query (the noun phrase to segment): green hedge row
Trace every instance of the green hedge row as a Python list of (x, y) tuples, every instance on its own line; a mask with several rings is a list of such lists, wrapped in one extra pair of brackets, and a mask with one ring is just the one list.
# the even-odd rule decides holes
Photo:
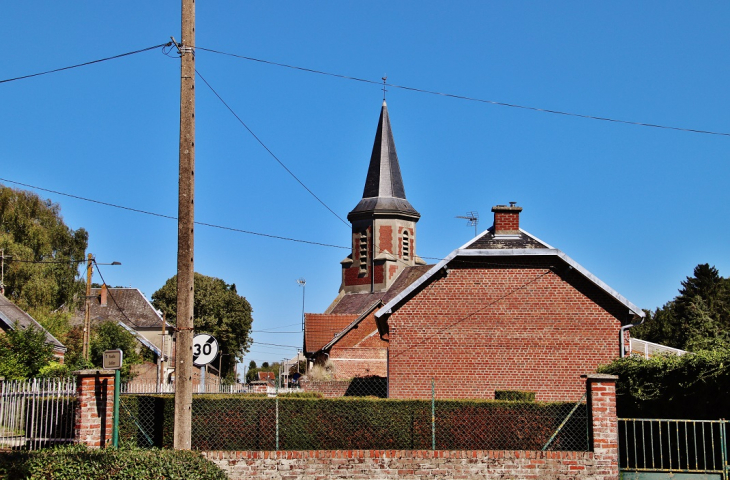
[(188, 451), (124, 449), (88, 449), (82, 445), (69, 446), (30, 452), (0, 453), (0, 477), (12, 479), (28, 478), (33, 479), (74, 480), (87, 479), (111, 480), (115, 479), (134, 480), (162, 479), (171, 480), (222, 480), (227, 478), (222, 470), (196, 453)]
[[(574, 403), (554, 403), (439, 400), (435, 402), (435, 424), (432, 425), (431, 400), (389, 400), (373, 398), (344, 398), (332, 399), (302, 398), (271, 398), (242, 395), (206, 395), (193, 398), (192, 443), (194, 450), (276, 450), (277, 432), (279, 450), (398, 449), (430, 449), (432, 445), (432, 427), (436, 430), (436, 449), (541, 449), (574, 407)], [(140, 446), (172, 447), (173, 437), (174, 397), (158, 395), (122, 397), (123, 407), (120, 411), (120, 438)], [(582, 405), (551, 445), (551, 449), (574, 450), (587, 450), (585, 405)]]
[(621, 418), (721, 419), (730, 417), (730, 349), (720, 349), (713, 351), (702, 351), (679, 356), (675, 355), (657, 356), (647, 359), (635, 356), (619, 359), (608, 365), (600, 368), (600, 372), (618, 375), (617, 390), (617, 414)]

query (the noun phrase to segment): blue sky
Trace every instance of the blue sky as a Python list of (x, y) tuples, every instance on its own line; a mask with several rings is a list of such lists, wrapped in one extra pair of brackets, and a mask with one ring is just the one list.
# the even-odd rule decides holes
[[(197, 2), (197, 47), (376, 81), (387, 74), (388, 83), (512, 104), (691, 129), (730, 133), (729, 3), (723, 2), (414, 2), (217, 2)], [(724, 277), (730, 275), (727, 241), (730, 232), (729, 137), (592, 120), (426, 94), (390, 87), (386, 95), (408, 199), (422, 215), (417, 234), (417, 254), (439, 259), (471, 238), (474, 230), (455, 216), (478, 210), (481, 230), (491, 226), (491, 206), (514, 201), (523, 207), (522, 228), (560, 249), (638, 306), (653, 309), (670, 300), (697, 263), (713, 263)], [(0, 178), (168, 216), (177, 215), (179, 61), (156, 50), (107, 62), (0, 85)], [(195, 67), (266, 146), (343, 219), (360, 199), (383, 93), (379, 86), (244, 60), (198, 50)], [(251, 136), (198, 77), (197, 83), (196, 220), (238, 229), (348, 247), (350, 229), (317, 202)], [(254, 307), (254, 344), (245, 361), (270, 362), (292, 357), (301, 343), (302, 290), (295, 280), (306, 278), (306, 311), (322, 312), (336, 296), (340, 281), (340, 263), (348, 251), (198, 226), (195, 241), (197, 271), (233, 283)], [(180, 2), (39, 2), (5, 3), (0, 10), (0, 36), (3, 46), (0, 80), (94, 60), (180, 39)], [(38, 194), (61, 204), (66, 224), (90, 231), (89, 251), (101, 262), (121, 261), (124, 265), (101, 270), (108, 284), (138, 287), (149, 297), (176, 271), (176, 222), (38, 190)]]

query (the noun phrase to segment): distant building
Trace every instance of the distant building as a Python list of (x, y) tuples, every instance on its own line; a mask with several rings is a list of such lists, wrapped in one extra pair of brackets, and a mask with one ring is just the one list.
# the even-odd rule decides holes
[[(174, 326), (164, 321), (160, 312), (156, 310), (143, 294), (137, 288), (111, 288), (104, 285), (100, 288), (91, 288), (92, 298), (90, 304), (90, 320), (92, 328), (99, 323), (111, 321), (119, 325), (134, 336), (140, 344), (140, 349), (144, 348), (152, 352), (156, 358), (156, 362), (137, 365), (133, 368), (133, 373), (137, 382), (155, 383), (171, 383), (171, 377), (174, 373)], [(85, 313), (83, 308), (76, 312), (72, 319), (72, 323), (76, 325), (83, 325)]]
[(3, 333), (15, 328), (18, 326), (23, 329), (32, 328), (45, 332), (46, 339), (46, 343), (52, 345), (54, 356), (59, 363), (63, 363), (65, 354), (67, 348), (31, 316), (8, 299), (4, 295), (0, 294), (0, 328)]

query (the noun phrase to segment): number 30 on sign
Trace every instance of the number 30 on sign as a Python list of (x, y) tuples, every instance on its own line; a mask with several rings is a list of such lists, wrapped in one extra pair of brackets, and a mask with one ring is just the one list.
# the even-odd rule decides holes
[(193, 363), (197, 366), (202, 366), (207, 364), (214, 360), (217, 357), (219, 348), (217, 340), (212, 336), (208, 334), (199, 334), (194, 336), (193, 343)]

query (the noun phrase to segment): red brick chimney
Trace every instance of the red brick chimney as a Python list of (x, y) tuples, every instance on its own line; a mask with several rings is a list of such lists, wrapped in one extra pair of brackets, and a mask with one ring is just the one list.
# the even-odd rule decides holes
[(494, 214), (494, 235), (498, 236), (509, 235), (518, 235), (520, 227), (519, 222), (519, 215), (523, 208), (516, 206), (516, 202), (510, 202), (510, 206), (500, 205), (495, 206), (491, 209)]
[(108, 295), (106, 283), (105, 285), (104, 283), (101, 288), (100, 299), (101, 306), (107, 306), (107, 293)]

